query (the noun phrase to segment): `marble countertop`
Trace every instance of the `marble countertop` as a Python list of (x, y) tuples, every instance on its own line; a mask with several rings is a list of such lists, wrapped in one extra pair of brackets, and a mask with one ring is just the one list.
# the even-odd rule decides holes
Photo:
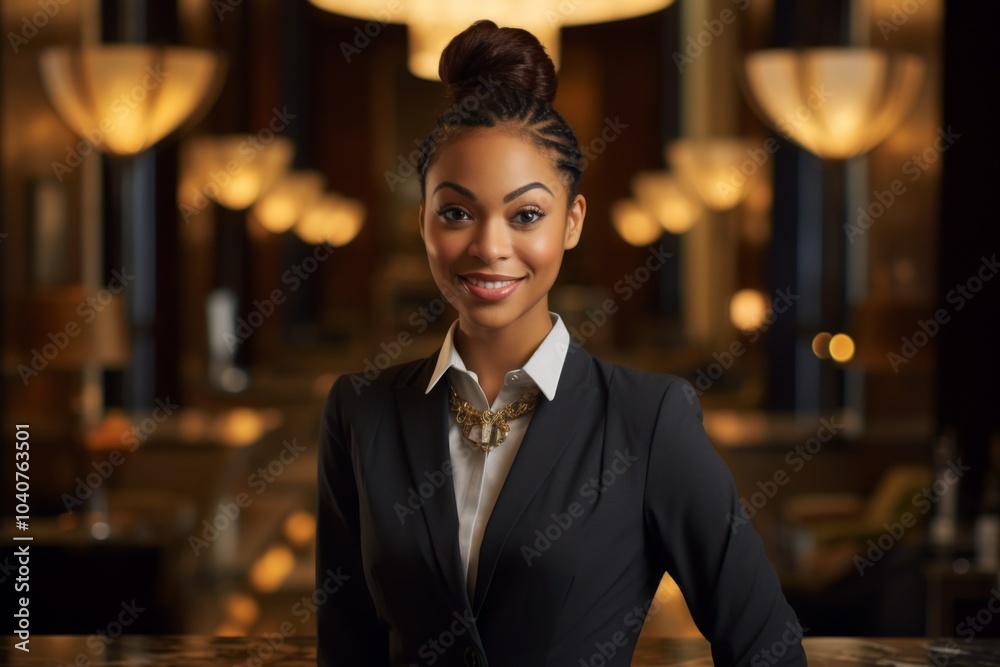
[[(260, 667), (271, 664), (286, 667), (315, 666), (315, 638), (303, 636), (282, 637), (276, 633), (270, 636), (233, 638), (192, 636), (171, 637), (124, 635), (112, 641), (94, 636), (38, 636), (30, 638), (29, 653), (14, 648), (19, 639), (9, 636), (3, 643), (0, 666), (14, 665), (95, 667), (118, 666), (194, 667), (213, 665)], [(804, 644), (811, 667), (827, 667), (857, 665), (875, 666), (944, 665), (951, 667), (967, 667), (1000, 664), (1000, 640), (979, 640), (968, 642), (962, 639), (932, 638), (866, 638), (806, 637)], [(653, 639), (641, 638), (631, 665), (635, 667), (712, 667), (708, 643), (700, 639)]]

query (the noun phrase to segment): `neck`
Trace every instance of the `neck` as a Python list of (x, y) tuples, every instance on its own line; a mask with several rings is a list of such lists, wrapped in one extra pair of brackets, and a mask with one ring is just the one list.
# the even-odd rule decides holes
[(455, 333), (454, 343), (467, 368), (477, 374), (483, 389), (491, 403), (495, 400), (507, 372), (524, 366), (552, 329), (552, 321), (548, 311), (547, 300), (543, 300), (534, 308), (516, 321), (501, 329), (490, 329), (472, 326), (461, 317)]

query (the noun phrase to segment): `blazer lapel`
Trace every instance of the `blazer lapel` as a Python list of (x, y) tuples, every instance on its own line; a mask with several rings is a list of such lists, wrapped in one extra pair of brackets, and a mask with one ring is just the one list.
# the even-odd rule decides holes
[[(411, 381), (395, 386), (396, 409), (405, 452), (409, 463), (414, 490), (426, 486), (435, 472), (440, 472), (445, 462), (451, 465), (448, 427), (449, 423), (448, 382), (440, 380), (429, 394), (424, 394), (439, 352), (435, 353), (426, 359)], [(459, 613), (470, 606), (458, 544), (458, 517), (452, 474), (446, 474), (444, 483), (426, 499), (419, 513), (427, 528), (436, 559)]]
[(582, 408), (589, 393), (591, 355), (575, 342), (571, 342), (553, 400), (549, 401), (542, 395), (534, 410), (525, 435), (487, 523), (480, 551), (478, 572), (473, 604), (473, 615), (478, 617), (493, 576), (500, 553), (512, 528), (573, 437), (579, 423), (571, 416)]

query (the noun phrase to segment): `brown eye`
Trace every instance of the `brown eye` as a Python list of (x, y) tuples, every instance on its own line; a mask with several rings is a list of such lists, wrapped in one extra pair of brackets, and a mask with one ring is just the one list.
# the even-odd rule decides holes
[(471, 216), (463, 210), (457, 207), (452, 206), (450, 207), (444, 207), (436, 211), (437, 215), (451, 221), (462, 221), (471, 219)]
[(529, 226), (539, 221), (545, 215), (544, 212), (539, 209), (533, 208), (526, 208), (517, 212), (512, 220), (517, 224), (523, 226)]

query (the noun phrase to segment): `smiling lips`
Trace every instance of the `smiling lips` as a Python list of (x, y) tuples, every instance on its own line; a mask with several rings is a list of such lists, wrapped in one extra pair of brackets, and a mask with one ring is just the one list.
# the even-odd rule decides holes
[(479, 298), (488, 301), (497, 301), (505, 298), (515, 291), (524, 278), (514, 278), (509, 276), (481, 274), (459, 275), (460, 279), (470, 293)]

